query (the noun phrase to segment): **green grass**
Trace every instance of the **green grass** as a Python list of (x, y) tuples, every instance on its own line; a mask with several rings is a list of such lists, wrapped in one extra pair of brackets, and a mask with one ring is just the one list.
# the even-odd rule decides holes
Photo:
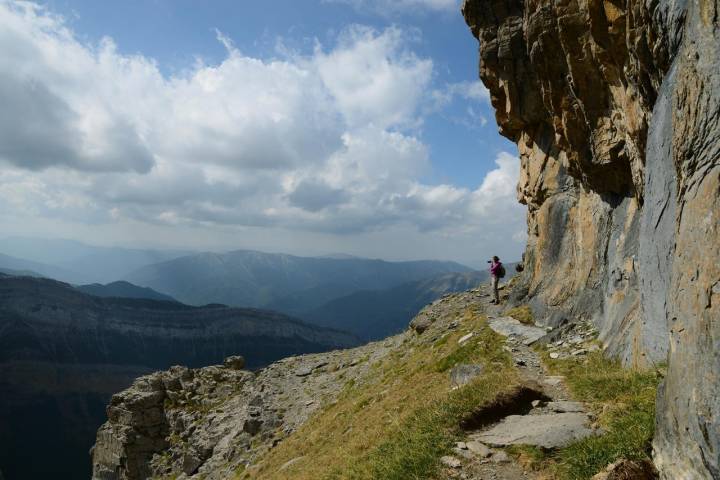
[(502, 338), (487, 327), (484, 327), (480, 330), (475, 332), (474, 336), (472, 337), (435, 363), (434, 370), (437, 372), (445, 372), (449, 370), (453, 367), (460, 364), (481, 363), (500, 364), (508, 367), (511, 363), (511, 359), (507, 352), (502, 349), (504, 342)]
[[(453, 443), (461, 438), (460, 423), (471, 413), (493, 402), (498, 396), (517, 384), (518, 380), (509, 355), (502, 348), (504, 341), (484, 324), (471, 339), (460, 345), (436, 362), (432, 369), (436, 372), (446, 372), (454, 366), (463, 363), (480, 363), (493, 365), (492, 373), (485, 374), (473, 383), (460, 389), (452, 391), (437, 400), (420, 408), (403, 420), (397, 429), (352, 467), (350, 471), (338, 472), (329, 478), (404, 480), (409, 479), (427, 479), (436, 474), (439, 466), (439, 458), (451, 451)], [(452, 339), (457, 342), (457, 335)]]
[[(256, 480), (287, 480), (353, 479), (358, 480), (431, 478), (440, 466), (439, 458), (448, 452), (460, 433), (460, 421), (487, 403), (517, 387), (520, 381), (510, 355), (501, 348), (505, 341), (487, 326), (487, 319), (473, 308), (456, 313), (461, 327), (433, 343), (427, 342), (427, 336), (411, 336), (398, 350), (372, 363), (367, 373), (353, 382), (348, 382), (337, 400), (319, 411), (295, 432), (257, 461), (257, 466), (236, 477)], [(457, 390), (452, 390), (447, 371), (458, 363), (481, 363), (487, 366), (486, 372), (477, 381)], [(462, 345), (457, 344), (460, 337), (472, 331), (475, 335)], [(304, 458), (281, 471), (281, 466), (298, 457)]]
[(431, 478), (438, 473), (438, 458), (450, 452), (454, 442), (461, 438), (460, 424), (470, 413), (492, 402), (515, 375), (506, 370), (501, 370), (484, 376), (476, 382), (450, 393), (447, 398), (433, 405), (422, 408), (405, 420), (398, 430), (392, 433), (387, 440), (378, 445), (367, 457), (348, 472), (331, 476), (331, 478), (402, 480)]
[(553, 360), (543, 351), (544, 361), (554, 373), (566, 376), (567, 385), (576, 399), (587, 403), (597, 416), (604, 434), (576, 442), (544, 458), (538, 457), (536, 462), (546, 462), (554, 472), (554, 478), (566, 480), (580, 480), (589, 479), (609, 464), (619, 459), (638, 460), (650, 459), (652, 438), (654, 433), (655, 401), (657, 388), (662, 376), (661, 371), (635, 371), (622, 368), (619, 362), (604, 358), (600, 352), (591, 353), (586, 359), (569, 359)]
[(439, 372), (443, 372), (447, 371), (456, 365), (463, 363), (468, 363), (477, 360), (478, 340), (470, 339), (448, 355), (439, 360), (435, 365), (435, 371)]
[(506, 311), (504, 315), (510, 316), (514, 318), (524, 324), (530, 325), (534, 325), (534, 321), (531, 309), (528, 305), (524, 305), (515, 307)]

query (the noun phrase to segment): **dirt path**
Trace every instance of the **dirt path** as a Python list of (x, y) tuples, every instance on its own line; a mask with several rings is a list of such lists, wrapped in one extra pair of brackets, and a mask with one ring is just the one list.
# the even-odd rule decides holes
[(511, 355), (524, 380), (530, 388), (525, 394), (518, 396), (498, 421), (467, 430), (467, 437), (454, 448), (453, 456), (444, 458), (448, 478), (457, 478), (465, 480), (536, 480), (540, 478), (533, 472), (527, 471), (511, 456), (504, 451), (503, 447), (515, 444), (535, 445), (544, 448), (554, 448), (594, 433), (589, 427), (591, 421), (582, 404), (573, 401), (562, 377), (551, 375), (531, 346), (532, 342), (547, 332), (540, 327), (522, 325), (514, 318), (503, 316), (506, 306), (489, 304), (490, 297), (481, 287), (481, 303), (488, 317), (491, 328), (506, 337), (506, 349)]

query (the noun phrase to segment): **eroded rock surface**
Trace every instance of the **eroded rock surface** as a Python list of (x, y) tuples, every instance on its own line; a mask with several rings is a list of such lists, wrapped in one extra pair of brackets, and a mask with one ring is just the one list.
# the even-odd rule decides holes
[(500, 317), (489, 320), (489, 325), (494, 331), (504, 336), (515, 336), (526, 345), (531, 345), (547, 334), (545, 329), (530, 325), (526, 325), (511, 317)]
[(93, 480), (137, 480), (149, 478), (201, 478), (206, 480), (234, 478), (235, 474), (303, 424), (313, 412), (335, 399), (347, 381), (366, 375), (370, 364), (398, 347), (404, 336), (396, 336), (384, 342), (376, 342), (356, 349), (285, 358), (256, 373), (241, 369), (244, 364), (242, 357), (229, 357), (224, 365), (193, 369), (178, 366), (137, 379), (131, 388), (113, 396), (107, 410), (108, 420), (98, 431), (93, 453)]
[(536, 415), (514, 415), (506, 417), (503, 421), (491, 429), (476, 436), (477, 440), (492, 446), (503, 446), (524, 444), (549, 449), (565, 446), (572, 442), (586, 437), (595, 433), (589, 426), (589, 420), (586, 414), (574, 412), (575, 413), (552, 413)]
[(580, 2), (575, 0), (466, 0), (462, 8), (467, 22), (480, 44), (480, 76), (489, 90), (501, 133), (518, 144), (521, 166), (518, 198), (528, 206), (528, 242), (520, 288), (514, 292), (516, 301), (527, 300), (542, 323), (553, 325), (589, 319), (597, 328), (609, 354), (620, 358), (629, 366), (648, 367), (667, 360), (670, 368), (659, 398), (654, 457), (662, 478), (720, 478), (720, 344), (720, 93), (720, 7), (717, 0), (645, 0)]

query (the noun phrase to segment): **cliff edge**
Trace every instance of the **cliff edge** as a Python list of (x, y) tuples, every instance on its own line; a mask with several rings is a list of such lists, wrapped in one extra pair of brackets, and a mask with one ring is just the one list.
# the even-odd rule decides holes
[(668, 362), (668, 374), (659, 392), (654, 458), (663, 479), (720, 478), (720, 405), (719, 401), (720, 333), (720, 94), (720, 6), (716, 0), (575, 1), (543, 0), (465, 0), (462, 11), (480, 46), (480, 77), (490, 91), (500, 133), (518, 144), (521, 166), (518, 199), (528, 206), (528, 242), (521, 284), (513, 295), (530, 303), (536, 316), (553, 326), (586, 318), (597, 326), (608, 353), (637, 368)]

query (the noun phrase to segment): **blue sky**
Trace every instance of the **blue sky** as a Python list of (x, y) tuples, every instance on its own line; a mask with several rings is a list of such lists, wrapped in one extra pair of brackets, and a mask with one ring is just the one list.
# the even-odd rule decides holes
[(0, 179), (1, 220), (16, 234), (75, 236), (92, 243), (186, 247), (201, 249), (255, 248), (304, 254), (342, 252), (387, 258), (450, 258), (467, 261), (497, 252), (518, 258), (524, 243), (524, 209), (513, 201), (518, 172), (515, 146), (498, 135), (486, 92), (477, 79), (477, 43), (464, 24), (456, 0), (333, 0), (213, 1), (167, 0), (108, 2), (85, 0), (56, 0), (30, 5), (1, 0), (0, 47), (11, 53), (0, 65), (0, 75), (13, 119), (3, 140), (16, 144), (0, 150), (0, 162), (7, 164)]

